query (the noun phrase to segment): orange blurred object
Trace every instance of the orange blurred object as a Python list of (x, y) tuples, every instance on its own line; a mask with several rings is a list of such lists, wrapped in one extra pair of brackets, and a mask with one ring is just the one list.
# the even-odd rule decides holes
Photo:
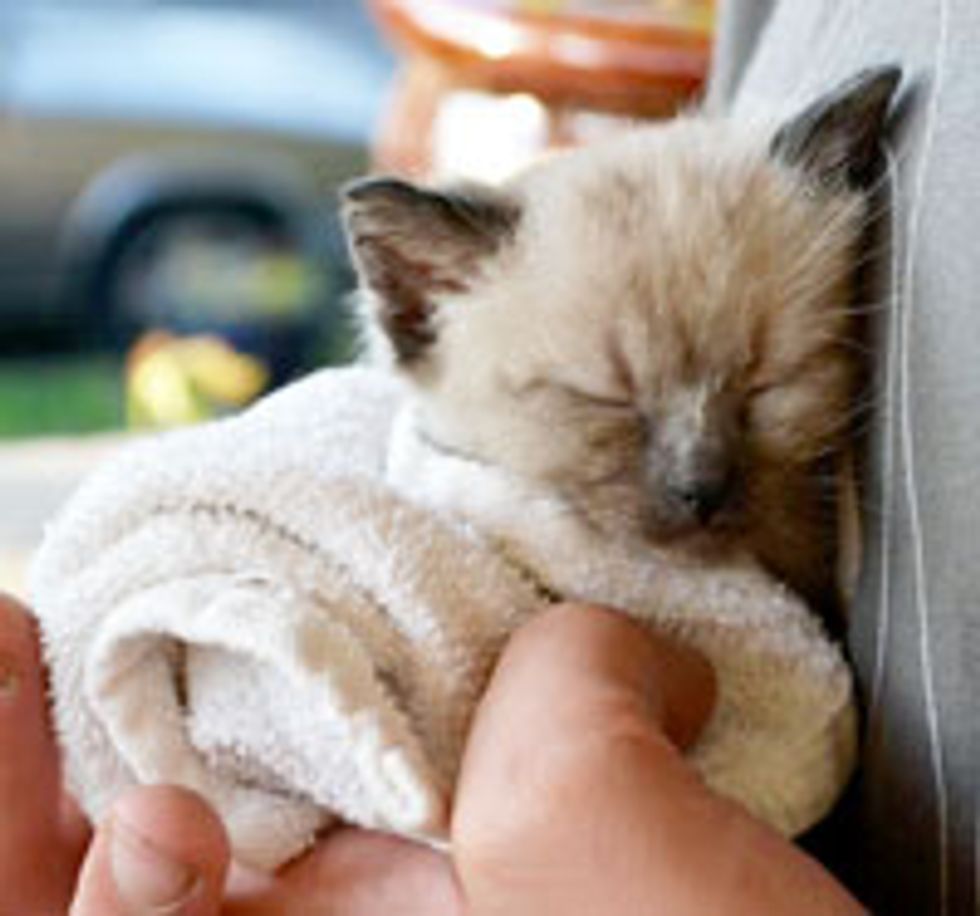
[[(709, 65), (713, 3), (702, 0), (522, 0), (370, 0), (381, 26), (405, 54), (405, 61), (379, 141), (376, 156), (379, 168), (417, 175), (433, 172), (466, 172), (465, 164), (443, 163), (440, 146), (455, 120), (471, 146), (484, 145), (479, 157), (487, 158), (486, 145), (510, 124), (523, 131), (526, 152), (578, 142), (630, 119), (668, 117), (697, 96)], [(494, 104), (516, 94), (526, 101), (494, 113)], [(504, 154), (519, 160), (519, 150), (509, 149)], [(486, 137), (472, 135), (481, 126), (486, 129)], [(537, 106), (537, 126), (531, 108)]]

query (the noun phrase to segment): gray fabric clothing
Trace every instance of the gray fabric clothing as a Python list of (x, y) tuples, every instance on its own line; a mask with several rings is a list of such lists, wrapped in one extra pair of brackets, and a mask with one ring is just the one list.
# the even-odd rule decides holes
[[(865, 736), (861, 775), (853, 798), (839, 818), (837, 846), (847, 849), (852, 881), (874, 912), (885, 914), (972, 914), (977, 912), (977, 790), (980, 627), (980, 504), (980, 67), (980, 4), (975, 0), (786, 0), (767, 3), (728, 0), (723, 12), (712, 98), (745, 112), (761, 101), (790, 106), (815, 96), (864, 66), (893, 61), (903, 65), (913, 88), (889, 146), (883, 188), (889, 203), (874, 261), (872, 328), (874, 409), (865, 462), (863, 572), (848, 637), (865, 699)], [(753, 48), (752, 59), (728, 60)]]
[(723, 3), (720, 15), (722, 23), (716, 35), (712, 71), (706, 101), (708, 109), (722, 108), (729, 102), (746, 69), (759, 38), (775, 4), (775, 0), (734, 0), (734, 2)]

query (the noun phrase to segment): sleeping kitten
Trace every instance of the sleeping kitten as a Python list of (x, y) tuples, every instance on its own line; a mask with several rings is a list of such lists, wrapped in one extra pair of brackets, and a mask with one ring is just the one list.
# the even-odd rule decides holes
[(345, 222), (376, 338), (417, 391), (424, 433), (437, 447), (532, 478), (559, 493), (584, 521), (611, 538), (642, 539), (704, 562), (721, 562), (732, 550), (747, 550), (812, 603), (833, 593), (825, 495), (817, 473), (845, 440), (856, 377), (849, 299), (858, 243), (867, 217), (866, 185), (875, 165), (879, 137), (900, 75), (896, 68), (878, 68), (855, 77), (780, 127), (689, 117), (549, 159), (496, 189), (470, 186), (431, 191), (391, 178), (367, 179), (345, 190)]

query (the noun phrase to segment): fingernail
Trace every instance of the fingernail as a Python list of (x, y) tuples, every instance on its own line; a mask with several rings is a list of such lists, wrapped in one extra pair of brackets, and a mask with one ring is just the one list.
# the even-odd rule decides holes
[(153, 845), (146, 837), (117, 818), (112, 822), (110, 860), (117, 893), (133, 914), (145, 914), (149, 916), (166, 916), (179, 913), (198, 893), (202, 880), (195, 870), (183, 863), (175, 861)]
[(20, 679), (16, 667), (12, 661), (1, 653), (0, 656), (0, 701), (6, 701), (13, 698), (17, 692)]

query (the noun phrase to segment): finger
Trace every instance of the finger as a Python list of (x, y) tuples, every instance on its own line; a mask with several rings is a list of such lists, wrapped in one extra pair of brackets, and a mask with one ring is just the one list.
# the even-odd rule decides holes
[(91, 840), (92, 830), (88, 820), (74, 796), (62, 788), (60, 800), (60, 832), (64, 843), (68, 849), (78, 851), (77, 858), (79, 865), (83, 853), (87, 848)]
[(314, 849), (270, 878), (252, 877), (250, 881), (241, 876), (231, 891), (226, 906), (226, 916), (256, 916), (261, 913), (279, 916), (309, 916), (313, 914), (342, 914), (346, 916), (375, 916), (379, 914), (398, 914), (402, 916), (460, 916), (462, 908), (453, 870), (446, 856), (419, 844), (389, 835), (352, 828), (342, 828), (322, 839)]
[(473, 857), (482, 865), (488, 860), (507, 859), (512, 845), (536, 843), (549, 855), (557, 841), (572, 858), (578, 837), (550, 836), (564, 831), (564, 824), (551, 825), (555, 814), (582, 827), (581, 835), (607, 827), (601, 822), (622, 804), (636, 813), (638, 809), (627, 802), (632, 792), (646, 792), (645, 782), (651, 770), (684, 772), (677, 749), (668, 735), (672, 732), (686, 740), (695, 734), (713, 702), (713, 681), (707, 664), (694, 654), (653, 637), (621, 615), (604, 609), (567, 605), (541, 615), (517, 633), (503, 655), (478, 710), (464, 758), (452, 823), (457, 861), (464, 873)]
[[(711, 793), (682, 756), (677, 742), (691, 738), (711, 707), (714, 685), (702, 659), (649, 634), (608, 610), (566, 606), (545, 614), (520, 631), (506, 650), (479, 709), (464, 758), (452, 826), (455, 860), (470, 914), (560, 912), (568, 916), (601, 912), (647, 912), (654, 896), (660, 909), (676, 915), (712, 912), (854, 912), (845, 895), (815, 863), (741, 809)], [(802, 900), (816, 899), (825, 909), (796, 909)]]
[(67, 898), (72, 881), (73, 856), (61, 839), (60, 778), (57, 748), (48, 727), (41, 659), (35, 625), (23, 606), (8, 596), (0, 596), (0, 813), (0, 912), (25, 912), (32, 906), (39, 910)]
[[(700, 654), (633, 621), (620, 612), (600, 607), (566, 604), (539, 616), (515, 636), (503, 660), (501, 694), (523, 706), (523, 682), (530, 681), (539, 686), (547, 684), (554, 699), (585, 726), (587, 717), (595, 715), (603, 726), (609, 722), (611, 704), (629, 714), (643, 715), (682, 750), (694, 743), (712, 710), (717, 693), (713, 669)], [(538, 710), (554, 728), (554, 718), (549, 707), (539, 703)]]
[(503, 757), (502, 749), (513, 755), (512, 766), (525, 773), (561, 764), (593, 747), (604, 748), (613, 736), (641, 740), (659, 747), (672, 743), (682, 748), (693, 742), (710, 713), (715, 699), (715, 681), (709, 664), (696, 653), (650, 633), (619, 613), (596, 607), (563, 605), (538, 616), (514, 635), (500, 661), (478, 711), (467, 750), (463, 774), (482, 775), (484, 765), (496, 773)]
[(200, 797), (178, 787), (158, 786), (132, 789), (115, 806), (104, 824), (99, 828), (84, 865), (70, 916), (134, 916), (138, 914), (166, 914), (170, 916), (213, 916), (219, 912), (230, 853), (226, 833), (219, 819)]

